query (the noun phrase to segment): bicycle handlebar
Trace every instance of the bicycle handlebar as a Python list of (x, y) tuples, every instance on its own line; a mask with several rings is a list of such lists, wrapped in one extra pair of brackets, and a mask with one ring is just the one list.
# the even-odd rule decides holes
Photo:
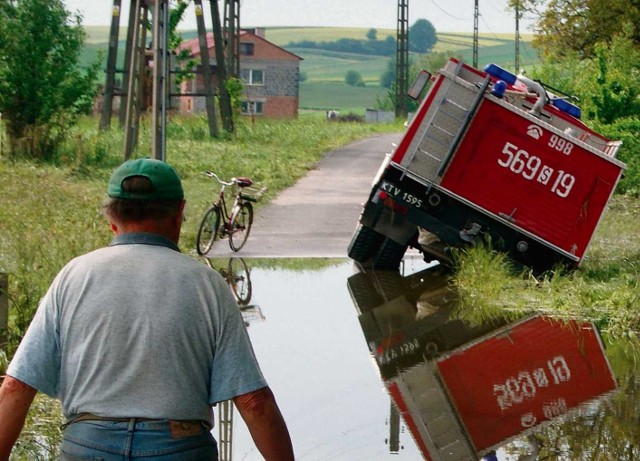
[(206, 175), (214, 178), (221, 184), (227, 186), (231, 186), (237, 182), (236, 178), (231, 178), (231, 182), (226, 182), (220, 179), (214, 172), (208, 170), (203, 173)]

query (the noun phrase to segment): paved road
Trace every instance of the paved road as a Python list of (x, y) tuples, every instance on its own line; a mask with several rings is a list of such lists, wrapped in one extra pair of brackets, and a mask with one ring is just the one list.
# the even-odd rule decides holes
[(290, 188), (285, 190), (256, 215), (251, 233), (244, 247), (237, 253), (231, 252), (227, 240), (216, 242), (209, 256), (216, 257), (272, 258), (287, 257), (347, 257), (347, 249), (364, 203), (368, 197), (373, 179), (386, 153), (392, 149), (392, 144), (400, 142), (400, 134), (378, 136), (357, 142), (329, 153), (318, 166)]

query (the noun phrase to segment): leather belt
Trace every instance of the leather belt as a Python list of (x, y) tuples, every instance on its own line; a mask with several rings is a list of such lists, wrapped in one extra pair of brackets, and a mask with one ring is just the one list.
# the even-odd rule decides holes
[(184, 427), (188, 426), (195, 427), (193, 426), (204, 427), (210, 430), (211, 426), (208, 422), (201, 420), (161, 420), (152, 418), (138, 417), (111, 417), (101, 416), (89, 413), (80, 413), (80, 414), (71, 419), (61, 426), (62, 430), (74, 423), (84, 421), (99, 421), (122, 422), (131, 422), (168, 421), (172, 426), (175, 424), (179, 424)]

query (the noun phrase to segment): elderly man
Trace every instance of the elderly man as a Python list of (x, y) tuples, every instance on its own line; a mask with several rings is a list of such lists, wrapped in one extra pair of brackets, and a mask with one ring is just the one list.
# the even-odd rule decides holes
[(147, 158), (127, 161), (114, 171), (108, 186), (109, 199), (103, 208), (116, 238), (108, 246), (71, 260), (54, 279), (11, 363), (0, 391), (0, 461), (8, 458), (37, 390), (60, 399), (66, 419), (61, 459), (217, 460), (217, 447), (210, 431), (213, 423), (212, 405), (232, 398), (265, 460), (293, 460), (293, 451), (286, 424), (257, 363), (241, 315), (224, 280), (216, 272), (180, 252), (177, 246), (185, 202), (181, 182), (175, 171), (164, 162)]

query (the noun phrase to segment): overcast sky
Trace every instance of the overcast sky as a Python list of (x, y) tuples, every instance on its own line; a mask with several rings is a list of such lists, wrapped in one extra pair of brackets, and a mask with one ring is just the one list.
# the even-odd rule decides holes
[[(397, 18), (397, 0), (241, 0), (240, 19), (241, 27), (297, 26), (385, 28), (395, 29)], [(474, 0), (409, 0), (409, 25), (413, 24), (417, 19), (428, 19), (439, 32), (473, 32), (473, 22)], [(515, 31), (515, 15), (507, 10), (507, 0), (479, 0), (479, 33), (506, 33)], [(110, 25), (113, 0), (64, 0), (69, 10), (78, 11), (84, 16), (84, 25)], [(194, 13), (191, 9), (186, 15), (180, 29), (195, 29)], [(126, 16), (130, 7), (130, 0), (122, 0), (122, 15), (121, 24), (125, 24)], [(521, 33), (531, 33), (530, 22), (526, 18), (521, 21), (520, 29)], [(209, 2), (205, 0), (203, 4), (208, 7)]]

